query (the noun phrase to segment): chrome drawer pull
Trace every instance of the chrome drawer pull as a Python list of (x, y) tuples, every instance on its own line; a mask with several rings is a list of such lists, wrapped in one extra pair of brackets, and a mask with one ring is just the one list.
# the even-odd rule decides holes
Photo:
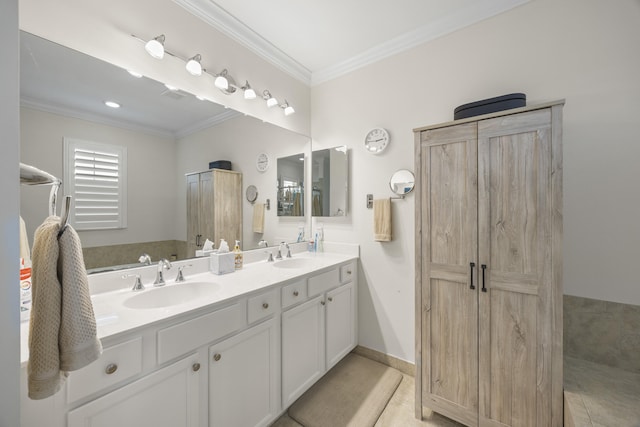
[(216, 362), (220, 360), (221, 359), (221, 355), (217, 353), (213, 356), (214, 361), (216, 361)]
[(117, 364), (110, 363), (112, 364), (107, 365), (105, 371), (106, 374), (110, 375), (116, 372), (118, 368)]
[(299, 293), (296, 289), (293, 293), (293, 296), (296, 297), (300, 294)]
[(265, 302), (265, 303), (262, 304), (263, 309), (267, 309), (269, 308), (269, 304)]
[(200, 364), (198, 363), (194, 363), (192, 366), (192, 370), (195, 372), (199, 371), (200, 367)]

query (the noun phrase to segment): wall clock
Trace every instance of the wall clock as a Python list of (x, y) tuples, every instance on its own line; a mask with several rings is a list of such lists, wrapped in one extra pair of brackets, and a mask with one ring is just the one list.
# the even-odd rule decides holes
[(385, 150), (388, 145), (390, 141), (389, 133), (385, 129), (381, 128), (374, 128), (368, 132), (365, 138), (365, 147), (369, 152), (374, 154), (378, 154)]
[(256, 160), (256, 167), (258, 171), (263, 172), (267, 170), (269, 166), (270, 162), (269, 156), (265, 153), (259, 153)]

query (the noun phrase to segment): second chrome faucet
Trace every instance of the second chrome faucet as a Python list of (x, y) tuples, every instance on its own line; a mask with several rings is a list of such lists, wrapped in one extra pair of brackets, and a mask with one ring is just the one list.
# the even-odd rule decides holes
[(153, 284), (153, 285), (157, 287), (166, 285), (165, 279), (164, 281), (163, 270), (166, 268), (168, 271), (172, 266), (171, 264), (167, 259), (163, 258), (158, 262), (157, 273), (156, 278)]

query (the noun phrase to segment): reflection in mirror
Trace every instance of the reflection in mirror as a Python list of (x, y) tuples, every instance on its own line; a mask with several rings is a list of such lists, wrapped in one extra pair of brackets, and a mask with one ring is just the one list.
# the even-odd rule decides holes
[(400, 195), (404, 195), (410, 193), (414, 189), (415, 181), (414, 173), (406, 169), (402, 169), (395, 172), (392, 176), (389, 183), (391, 189), (395, 194)]
[(346, 216), (347, 212), (348, 190), (348, 158), (346, 145), (328, 149), (312, 151), (312, 216), (330, 217), (341, 216)]
[[(63, 177), (62, 147), (64, 137), (125, 146), (128, 158), (127, 179), (128, 190), (127, 227), (121, 229), (79, 231), (86, 268), (103, 270), (139, 266), (139, 259), (144, 252), (155, 262), (162, 258), (177, 260), (195, 256), (187, 248), (187, 174), (209, 170), (209, 161), (231, 160), (233, 170), (242, 174), (242, 184), (260, 184), (257, 202), (276, 199), (276, 188), (265, 184), (277, 180), (275, 166), (262, 173), (256, 170), (255, 160), (258, 153), (267, 152), (272, 158), (289, 156), (293, 153), (310, 153), (310, 138), (244, 115), (181, 91), (171, 91), (161, 83), (144, 77), (136, 78), (120, 68), (32, 35), (21, 32), (21, 161), (41, 168), (59, 177)], [(280, 221), (274, 208), (265, 212), (265, 233), (254, 233), (251, 226), (252, 209), (245, 197), (241, 197), (242, 236), (236, 236), (244, 250), (257, 248), (259, 240), (295, 242), (301, 227), (308, 230), (310, 218), (302, 216), (295, 221)], [(32, 245), (35, 230), (48, 214), (48, 187), (21, 187), (21, 212)], [(119, 101), (121, 108), (111, 109), (104, 106), (106, 100)], [(69, 193), (63, 184), (60, 196)], [(215, 236), (199, 236), (203, 242)]]
[(290, 156), (277, 159), (278, 194), (277, 201), (277, 216), (304, 216), (304, 152)]

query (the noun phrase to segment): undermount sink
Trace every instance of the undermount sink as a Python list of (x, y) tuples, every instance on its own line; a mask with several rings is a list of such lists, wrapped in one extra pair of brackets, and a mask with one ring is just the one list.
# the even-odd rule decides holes
[(168, 307), (183, 304), (204, 296), (209, 295), (219, 289), (220, 285), (216, 283), (206, 282), (186, 282), (182, 283), (166, 285), (162, 287), (153, 287), (149, 286), (143, 291), (137, 292), (123, 302), (124, 306), (134, 309), (150, 309)]
[(312, 264), (314, 260), (307, 258), (290, 258), (277, 261), (273, 264), (274, 267), (283, 268), (303, 268), (308, 266)]

